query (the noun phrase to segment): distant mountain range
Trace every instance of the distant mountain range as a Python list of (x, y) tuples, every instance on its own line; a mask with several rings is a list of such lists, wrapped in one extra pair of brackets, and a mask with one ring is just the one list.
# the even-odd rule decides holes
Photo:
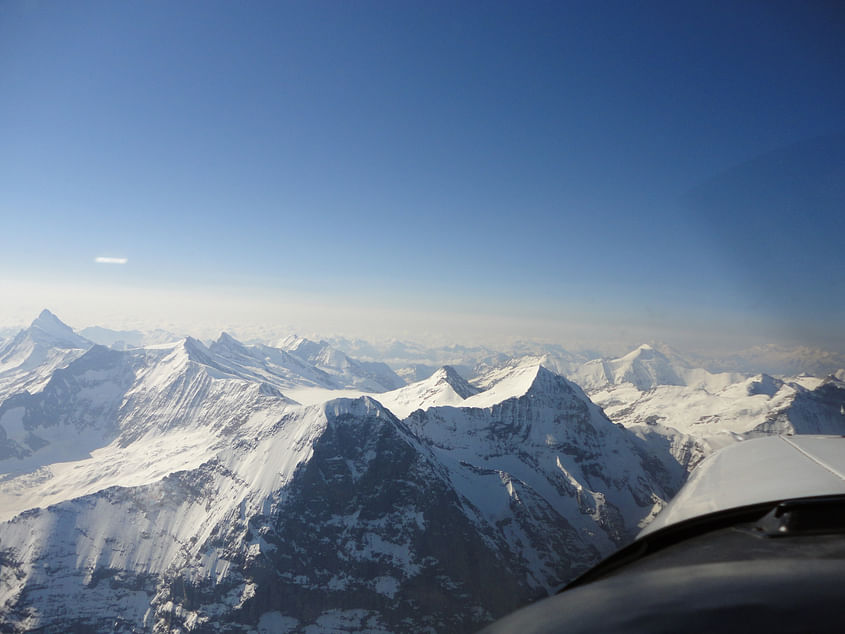
[(356, 359), (332, 344), (291, 336), (273, 345), (243, 343), (225, 333), (209, 344), (192, 338), (110, 336), (112, 348), (91, 342), (45, 310), (31, 325), (5, 342), (0, 356), (0, 631), (287, 631), (472, 631), (507, 611), (550, 592), (632, 538), (676, 492), (699, 459), (720, 445), (764, 433), (845, 433), (845, 385), (840, 377), (783, 377), (709, 372), (658, 346), (643, 346), (618, 359), (581, 360), (565, 353), (487, 354), (472, 365), (436, 367), (431, 373), (397, 373), (382, 361)]
[[(530, 342), (518, 342), (495, 349), (481, 346), (470, 347), (457, 345), (436, 347), (398, 341), (376, 344), (358, 339), (337, 337), (327, 339), (335, 347), (357, 358), (386, 362), (402, 376), (411, 376), (413, 380), (421, 380), (442, 365), (451, 365), (467, 378), (471, 378), (484, 368), (495, 367), (514, 359), (535, 359), (549, 369), (567, 376), (571, 375), (587, 362), (603, 359), (610, 360), (621, 358), (588, 348), (569, 350), (559, 345)], [(775, 344), (753, 346), (737, 350), (729, 354), (688, 354), (680, 352), (660, 342), (651, 342), (649, 346), (669, 358), (674, 366), (704, 369), (712, 373), (737, 372), (748, 374), (766, 373), (771, 375), (792, 376), (803, 374), (826, 376), (845, 367), (845, 354), (807, 346), (790, 346)]]

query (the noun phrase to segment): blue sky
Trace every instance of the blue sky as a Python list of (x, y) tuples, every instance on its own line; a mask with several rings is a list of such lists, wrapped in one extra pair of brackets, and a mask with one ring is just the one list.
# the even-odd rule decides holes
[[(0, 3), (0, 214), (3, 239), (0, 267), (6, 298), (0, 321), (13, 321), (37, 306), (49, 306), (76, 325), (109, 322), (233, 324), (247, 319), (363, 334), (414, 334), (419, 327), (458, 339), (469, 334), (556, 339), (617, 337), (693, 340), (697, 338), (782, 339), (841, 347), (845, 301), (841, 213), (845, 199), (845, 11), (834, 2), (464, 2), (32, 2)], [(126, 257), (125, 265), (95, 264), (96, 256)]]

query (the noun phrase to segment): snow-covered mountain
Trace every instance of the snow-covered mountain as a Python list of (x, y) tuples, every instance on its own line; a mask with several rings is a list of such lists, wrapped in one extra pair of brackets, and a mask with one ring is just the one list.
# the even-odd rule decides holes
[(277, 347), (316, 367), (334, 378), (339, 386), (352, 387), (371, 392), (382, 392), (403, 387), (405, 383), (386, 363), (370, 361), (360, 361), (353, 359), (324, 341), (318, 343), (292, 334), (278, 343)]
[(834, 376), (824, 379), (807, 376), (778, 378), (767, 374), (748, 375), (736, 372), (712, 373), (702, 368), (691, 367), (677, 356), (673, 358), (651, 346), (645, 345), (618, 359), (598, 359), (585, 364), (569, 377), (584, 387), (592, 400), (601, 407), (613, 421), (622, 424), (644, 439), (668, 449), (679, 462), (691, 468), (713, 450), (746, 437), (771, 433), (794, 433), (845, 434), (845, 394), (842, 381)]
[(379, 401), (386, 405), (397, 416), (404, 418), (413, 411), (439, 405), (461, 405), (469, 398), (480, 392), (480, 388), (473, 386), (460, 376), (456, 370), (450, 366), (445, 366), (433, 373), (430, 377), (397, 390), (378, 395)]
[(219, 631), (223, 629), (338, 631), (472, 631), (493, 618), (551, 590), (598, 559), (630, 535), (677, 489), (684, 472), (671, 458), (649, 456), (641, 439), (609, 421), (578, 387), (539, 366), (529, 364), (498, 369), (475, 386), (448, 367), (421, 383), (395, 390), (415, 412), (402, 422), (388, 407), (368, 395), (301, 406), (284, 395), (283, 385), (316, 386), (328, 374), (282, 349), (244, 345), (225, 335), (208, 347), (191, 337), (173, 344), (121, 351), (95, 346), (51, 375), (39, 390), (14, 394), (0, 401), (0, 429), (4, 451), (0, 460), (0, 629), (84, 629), (119, 631)]
[(488, 389), (498, 395), (481, 392), (465, 400), (464, 407), (441, 406), (415, 410), (404, 423), (430, 446), (442, 464), (447, 466), (458, 489), (478, 510), (481, 520), (502, 530), (515, 558), (528, 570), (532, 583), (550, 589), (562, 579), (570, 578), (599, 554), (606, 554), (634, 535), (677, 489), (685, 478), (682, 467), (670, 460), (662, 461), (650, 455), (641, 439), (612, 423), (576, 385), (540, 366), (520, 368)]
[(685, 381), (682, 376), (686, 369), (671, 362), (668, 357), (650, 345), (644, 344), (623, 357), (609, 360), (599, 359), (589, 361), (570, 375), (571, 379), (589, 391), (608, 385), (631, 384), (640, 390), (647, 390), (659, 385), (684, 385)]
[(52, 371), (65, 365), (82, 354), (93, 345), (92, 342), (78, 335), (46, 308), (39, 315), (28, 328), (22, 330), (0, 348), (0, 397), (24, 389), (36, 390), (43, 386)]

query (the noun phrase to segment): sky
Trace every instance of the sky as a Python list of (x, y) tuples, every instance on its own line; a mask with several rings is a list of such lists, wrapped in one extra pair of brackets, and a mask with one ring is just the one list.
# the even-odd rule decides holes
[(467, 342), (530, 339), (589, 345), (599, 341), (661, 340), (690, 348), (790, 341), (845, 350), (845, 213), (845, 6), (835, 2), (379, 2), (363, 1), (0, 2), (0, 325), (27, 323), (45, 306), (73, 326), (289, 329), (315, 333)]

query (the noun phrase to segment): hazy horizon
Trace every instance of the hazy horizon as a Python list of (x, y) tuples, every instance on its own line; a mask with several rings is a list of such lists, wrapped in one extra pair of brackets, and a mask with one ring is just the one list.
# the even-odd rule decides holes
[[(277, 347), (284, 337), (294, 335), (315, 341), (328, 341), (345, 352), (365, 359), (385, 361), (387, 352), (398, 343), (412, 346), (392, 361), (400, 365), (415, 362), (427, 363), (423, 357), (448, 349), (471, 351), (487, 350), (491, 353), (504, 353), (519, 358), (524, 355), (567, 352), (582, 357), (582, 361), (597, 358), (621, 357), (644, 345), (664, 346), (688, 361), (721, 371), (720, 364), (724, 362), (749, 364), (747, 370), (783, 374), (774, 368), (789, 356), (806, 361), (824, 359), (821, 363), (831, 372), (845, 366), (842, 359), (845, 352), (823, 345), (815, 346), (797, 341), (738, 338), (732, 347), (724, 344), (728, 338), (687, 340), (672, 337), (672, 331), (661, 331), (662, 337), (650, 337), (645, 332), (640, 336), (629, 330), (616, 332), (617, 336), (590, 338), (582, 328), (581, 335), (557, 338), (524, 336), (486, 337), (477, 333), (460, 337), (444, 337), (430, 329), (370, 335), (326, 329), (316, 330), (275, 321), (230, 324), (159, 322), (155, 325), (142, 322), (74, 321), (48, 307), (43, 309), (51, 313), (76, 332), (84, 335), (87, 328), (102, 328), (115, 332), (140, 333), (147, 337), (156, 335), (155, 342), (164, 343), (160, 336), (167, 333), (173, 336), (168, 342), (191, 336), (210, 343), (225, 333), (246, 344), (260, 343)], [(28, 319), (12, 324), (0, 323), (0, 344), (11, 342), (12, 336), (32, 323), (41, 311), (37, 311)], [(775, 355), (767, 360), (756, 354)], [(455, 316), (451, 314), (444, 318), (454, 321)], [(525, 320), (519, 320), (520, 327), (524, 327)], [(415, 354), (423, 355), (414, 362)], [(96, 344), (99, 338), (92, 336)]]

